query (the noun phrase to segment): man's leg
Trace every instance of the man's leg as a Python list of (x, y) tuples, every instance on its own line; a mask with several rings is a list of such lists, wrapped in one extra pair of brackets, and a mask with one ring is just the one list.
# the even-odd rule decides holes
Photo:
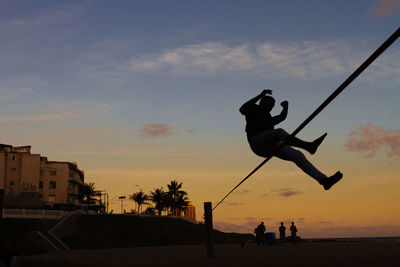
[(284, 145), (281, 150), (273, 155), (281, 159), (294, 162), (294, 163), (306, 173), (317, 181), (321, 184), (322, 184), (323, 180), (327, 179), (327, 176), (321, 172), (309, 162), (302, 152), (291, 147), (287, 145)]
[[(323, 141), (327, 135), (327, 132), (320, 137), (311, 142), (308, 142), (300, 139), (296, 137), (292, 137), (287, 144), (290, 146), (298, 147), (303, 149), (307, 151), (311, 154), (315, 154), (316, 151), (319, 146)], [(289, 135), (286, 131), (280, 128), (274, 130), (279, 140), (277, 141), (284, 141)]]
[(309, 162), (302, 152), (291, 147), (286, 144), (283, 148), (274, 155), (275, 156), (281, 159), (294, 162), (297, 166), (323, 186), (325, 190), (328, 190), (336, 183), (341, 179), (343, 175), (339, 171), (330, 177), (329, 178)]

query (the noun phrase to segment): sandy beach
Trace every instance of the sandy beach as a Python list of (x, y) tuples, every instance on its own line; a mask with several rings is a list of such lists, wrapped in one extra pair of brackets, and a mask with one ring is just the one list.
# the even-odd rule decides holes
[(111, 249), (83, 250), (23, 257), (21, 266), (344, 266), (400, 266), (400, 243), (390, 242), (333, 242), (331, 243), (301, 243), (297, 245), (289, 244), (273, 246), (257, 247), (253, 244), (243, 247), (237, 244), (227, 245), (215, 245), (215, 258), (207, 258), (205, 246), (201, 245), (153, 247), (142, 247)]

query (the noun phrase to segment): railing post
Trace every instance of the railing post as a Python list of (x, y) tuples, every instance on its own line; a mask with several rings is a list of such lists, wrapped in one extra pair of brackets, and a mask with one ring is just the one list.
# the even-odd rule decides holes
[(205, 228), (205, 237), (207, 252), (207, 257), (211, 259), (214, 255), (214, 247), (212, 233), (213, 229), (212, 218), (212, 203), (210, 202), (204, 202), (204, 208)]

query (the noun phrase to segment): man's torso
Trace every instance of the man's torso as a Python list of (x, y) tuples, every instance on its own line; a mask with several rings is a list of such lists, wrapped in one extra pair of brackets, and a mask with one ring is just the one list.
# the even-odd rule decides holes
[(247, 138), (249, 139), (261, 132), (274, 129), (274, 126), (272, 116), (268, 113), (262, 110), (259, 105), (255, 104), (247, 111), (245, 115), (246, 121), (246, 128)]

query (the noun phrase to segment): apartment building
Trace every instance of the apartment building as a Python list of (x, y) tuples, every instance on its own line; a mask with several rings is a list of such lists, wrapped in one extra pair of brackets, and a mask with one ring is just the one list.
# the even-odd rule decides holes
[(4, 205), (16, 207), (40, 207), (44, 205), (63, 204), (78, 204), (79, 185), (84, 183), (84, 173), (78, 167), (76, 163), (67, 162), (49, 161), (44, 157), (39, 154), (31, 154), (31, 146), (14, 147), (10, 145), (0, 144), (0, 190), (4, 190)]
[(41, 202), (51, 205), (54, 203), (65, 204), (78, 204), (79, 186), (84, 182), (84, 175), (83, 171), (79, 170), (76, 163), (52, 161), (48, 161), (46, 157), (40, 157), (40, 170), (39, 189)]

